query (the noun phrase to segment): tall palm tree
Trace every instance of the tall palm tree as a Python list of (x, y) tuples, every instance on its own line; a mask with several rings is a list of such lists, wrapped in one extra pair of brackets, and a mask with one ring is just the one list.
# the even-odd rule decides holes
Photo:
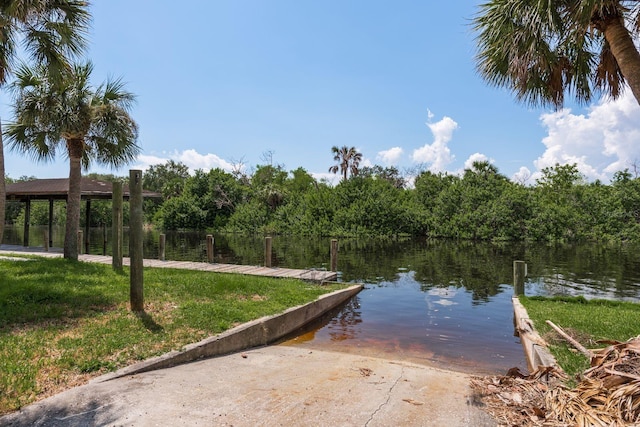
[[(33, 61), (46, 65), (54, 74), (69, 67), (67, 58), (77, 55), (83, 50), (85, 43), (84, 36), (88, 28), (90, 18), (87, 1), (65, 0), (0, 0), (0, 87), (4, 86), (12, 72), (17, 50), (20, 44)], [(5, 220), (6, 195), (4, 157), (4, 146), (0, 130), (0, 243), (2, 242)]]
[(329, 168), (329, 172), (336, 174), (339, 169), (343, 176), (343, 180), (347, 180), (347, 173), (349, 172), (353, 176), (358, 174), (359, 169), (359, 164), (362, 159), (362, 154), (358, 152), (355, 147), (342, 146), (341, 149), (334, 145), (331, 150), (334, 155), (333, 159), (339, 163)]
[(511, 89), (518, 99), (533, 105), (552, 105), (558, 108), (563, 105), (565, 93), (573, 94), (579, 102), (589, 102), (595, 93), (603, 93), (617, 98), (627, 82), (636, 99), (640, 104), (640, 53), (634, 42), (640, 34), (640, 3), (636, 0), (566, 0), (544, 1), (522, 0), (491, 0), (480, 6), (480, 12), (474, 19), (474, 26), (477, 33), (478, 52), (476, 59), (479, 72), (490, 84)]
[(11, 85), (16, 95), (14, 107), (15, 121), (7, 126), (6, 134), (11, 148), (23, 153), (32, 155), (35, 159), (45, 161), (53, 159), (58, 151), (62, 149), (69, 160), (69, 185), (64, 250), (64, 258), (77, 259), (78, 253), (76, 234), (79, 226), (81, 193), (80, 184), (82, 167), (88, 168), (91, 162), (117, 167), (133, 160), (140, 151), (136, 143), (138, 132), (137, 126), (128, 113), (135, 99), (134, 95), (124, 90), (124, 85), (121, 80), (109, 80), (96, 88), (90, 86), (89, 79), (93, 68), (91, 63), (81, 65), (75, 65), (59, 79), (52, 79), (45, 66), (30, 67), (24, 64), (16, 72), (16, 81)]

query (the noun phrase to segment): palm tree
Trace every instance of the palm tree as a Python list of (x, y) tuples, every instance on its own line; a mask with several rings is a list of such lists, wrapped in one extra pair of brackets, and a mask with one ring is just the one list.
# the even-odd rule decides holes
[(89, 79), (93, 68), (91, 64), (75, 65), (59, 79), (52, 79), (45, 66), (30, 67), (25, 64), (16, 71), (17, 80), (11, 85), (17, 96), (14, 107), (15, 121), (7, 126), (6, 134), (11, 148), (23, 153), (32, 155), (36, 160), (52, 160), (61, 148), (70, 162), (64, 253), (65, 258), (77, 260), (78, 254), (76, 234), (79, 226), (81, 193), (80, 186), (82, 166), (87, 169), (92, 162), (118, 167), (133, 160), (140, 151), (136, 143), (138, 133), (136, 124), (128, 113), (135, 99), (134, 95), (124, 90), (124, 84), (119, 80), (110, 80), (96, 88), (90, 86)]
[[(66, 0), (2, 0), (0, 4), (0, 88), (4, 85), (12, 72), (18, 46), (22, 45), (31, 59), (46, 66), (54, 74), (69, 67), (67, 58), (79, 54), (85, 45), (84, 36), (88, 28), (90, 17), (86, 1)], [(4, 149), (1, 130), (0, 132), (0, 243), (2, 242), (5, 220), (6, 189), (5, 184)]]
[(474, 27), (477, 32), (478, 52), (476, 58), (478, 71), (490, 84), (511, 89), (518, 99), (533, 105), (552, 105), (558, 108), (563, 105), (565, 93), (570, 93), (580, 102), (589, 102), (595, 93), (604, 93), (616, 99), (627, 82), (636, 99), (640, 104), (640, 53), (634, 42), (640, 34), (640, 3), (636, 0), (568, 0), (546, 1), (516, 0), (491, 0), (480, 6), (480, 13), (474, 19)]
[(342, 146), (341, 149), (334, 145), (331, 150), (334, 155), (334, 161), (340, 162), (338, 164), (330, 167), (329, 172), (336, 174), (339, 169), (343, 176), (343, 180), (347, 180), (347, 173), (350, 172), (352, 176), (358, 175), (359, 168), (358, 170), (359, 164), (362, 159), (362, 153), (357, 152), (355, 147)]

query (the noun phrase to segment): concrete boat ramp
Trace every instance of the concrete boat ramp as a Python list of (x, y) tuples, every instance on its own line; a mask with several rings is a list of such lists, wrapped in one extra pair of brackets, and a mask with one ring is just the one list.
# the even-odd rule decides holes
[(300, 322), (306, 322), (342, 302), (360, 289), (351, 288), (323, 296), (309, 304), (291, 309), (279, 315), (257, 320), (176, 351), (94, 379), (85, 385), (73, 388), (25, 407), (19, 411), (0, 417), (0, 426), (196, 426), (465, 426), (495, 426), (496, 422), (481, 409), (470, 388), (469, 375), (405, 361), (369, 357), (365, 348), (358, 354), (312, 350), (287, 344), (263, 346), (297, 329)]

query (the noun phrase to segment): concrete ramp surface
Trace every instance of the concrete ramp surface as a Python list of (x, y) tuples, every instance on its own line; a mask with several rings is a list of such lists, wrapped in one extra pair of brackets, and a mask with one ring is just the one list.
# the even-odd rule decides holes
[(474, 404), (468, 375), (400, 361), (394, 361), (351, 354), (320, 351), (281, 345), (261, 348), (166, 369), (105, 381), (105, 377), (46, 399), (0, 419), (1, 426), (322, 426), (495, 426), (495, 421)]

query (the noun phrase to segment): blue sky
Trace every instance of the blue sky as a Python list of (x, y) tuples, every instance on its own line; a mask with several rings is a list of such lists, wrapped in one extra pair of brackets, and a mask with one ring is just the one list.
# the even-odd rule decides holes
[[(488, 86), (474, 71), (475, 42), (471, 22), (480, 1), (431, 2), (419, 1), (196, 0), (182, 3), (155, 0), (95, 0), (92, 5), (93, 22), (87, 56), (96, 65), (92, 81), (97, 85), (109, 76), (121, 77), (138, 98), (132, 114), (139, 125), (142, 153), (135, 163), (116, 171), (95, 167), (91, 171), (128, 175), (128, 168), (142, 168), (171, 159), (184, 162), (193, 169), (229, 168), (242, 162), (249, 173), (256, 164), (266, 164), (269, 152), (273, 162), (291, 170), (301, 166), (318, 178), (334, 176), (326, 172), (332, 164), (331, 146), (354, 146), (364, 155), (364, 165), (396, 166), (401, 170), (416, 168), (457, 173), (475, 159), (492, 161), (504, 175), (532, 183), (541, 168), (559, 163), (577, 163), (587, 178), (607, 180), (616, 171), (632, 165), (640, 156), (640, 107), (630, 95), (615, 102), (600, 101), (591, 106), (555, 111), (519, 105), (508, 91)], [(6, 149), (6, 169), (9, 176), (65, 177), (69, 174), (65, 157), (51, 163), (36, 163)], [(0, 113), (4, 122), (11, 119), (9, 95), (3, 91)]]

